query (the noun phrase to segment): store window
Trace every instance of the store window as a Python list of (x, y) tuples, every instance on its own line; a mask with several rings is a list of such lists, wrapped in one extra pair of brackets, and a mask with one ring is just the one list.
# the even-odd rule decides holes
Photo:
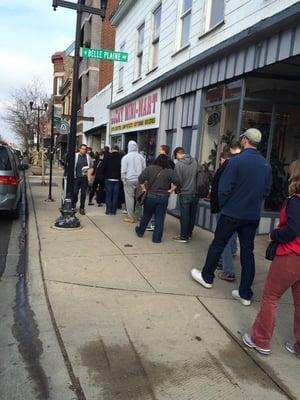
[(138, 144), (139, 150), (144, 156), (146, 160), (146, 164), (149, 165), (155, 160), (156, 156), (157, 131), (156, 129), (152, 130), (144, 131), (139, 132), (138, 137)]
[(122, 150), (122, 137), (121, 135), (117, 135), (115, 136), (111, 136), (111, 148), (115, 146), (118, 146), (120, 150), (121, 148)]
[(239, 80), (222, 85), (218, 85), (207, 90), (205, 104), (201, 151), (200, 152), (200, 157), (201, 163), (205, 165), (209, 170), (214, 171), (219, 167), (219, 155), (223, 148), (225, 146), (234, 141), (237, 136), (237, 127), (239, 111), (242, 82), (243, 81)]
[(172, 130), (167, 130), (166, 133), (166, 144), (169, 146), (170, 150), (170, 155), (174, 154), (173, 153), (174, 147), (174, 131)]
[(192, 0), (182, 0), (182, 4), (180, 18), (180, 48), (184, 47), (189, 44), (190, 36), (191, 17), (192, 7)]
[(158, 58), (159, 44), (160, 38), (161, 18), (161, 6), (160, 6), (154, 11), (153, 16), (153, 24), (152, 45), (152, 52), (151, 69), (155, 68), (158, 64)]
[(191, 154), (192, 137), (193, 135), (192, 127), (186, 127), (188, 128), (183, 128), (183, 137), (182, 146), (187, 154)]

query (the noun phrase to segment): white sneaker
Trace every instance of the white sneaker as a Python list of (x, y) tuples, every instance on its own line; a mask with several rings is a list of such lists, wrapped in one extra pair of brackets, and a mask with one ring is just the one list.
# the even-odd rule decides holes
[(199, 271), (199, 270), (195, 268), (191, 270), (191, 275), (194, 280), (195, 280), (204, 287), (208, 289), (210, 289), (214, 286), (213, 285), (208, 283), (203, 279), (201, 271)]
[(251, 304), (251, 300), (247, 300), (240, 297), (239, 293), (239, 289), (238, 291), (237, 289), (232, 291), (232, 297), (237, 300), (241, 302), (242, 305), (246, 306), (250, 306)]
[(284, 344), (286, 350), (292, 354), (293, 354), (300, 358), (300, 353), (297, 352), (295, 348), (295, 344), (288, 342), (286, 342), (285, 345)]
[(148, 225), (146, 229), (146, 231), (154, 231), (155, 227), (152, 223), (151, 225)]
[(122, 214), (126, 215), (127, 214), (128, 214), (127, 210), (125, 208), (123, 211), (122, 209)]
[(272, 352), (271, 351), (270, 349), (265, 349), (258, 346), (252, 341), (251, 336), (247, 333), (245, 333), (242, 337), (244, 344), (250, 348), (252, 348), (259, 352), (259, 353), (264, 355), (268, 355)]

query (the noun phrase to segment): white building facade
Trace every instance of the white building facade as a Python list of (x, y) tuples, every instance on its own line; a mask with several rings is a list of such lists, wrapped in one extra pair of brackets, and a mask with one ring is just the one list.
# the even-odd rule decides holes
[[(286, 169), (289, 162), (300, 157), (300, 120), (298, 95), (300, 88), (300, 2), (292, 0), (169, 0), (155, 1), (123, 0), (111, 21), (116, 25), (116, 50), (129, 52), (129, 63), (115, 63), (112, 102), (110, 107), (112, 127), (118, 123), (118, 129), (111, 129), (111, 143), (120, 142), (124, 148), (130, 139), (136, 139), (150, 161), (157, 153), (160, 144), (168, 144), (171, 149), (181, 145), (212, 171), (218, 167), (219, 154), (225, 144), (238, 138), (241, 132), (250, 127), (257, 127), (262, 131), (264, 139), (260, 149), (276, 171), (272, 193), (266, 204), (266, 209), (260, 228), (260, 232), (267, 232), (276, 224), (277, 210), (282, 199), (277, 195), (284, 191)], [(161, 102), (154, 117), (146, 114), (143, 122), (139, 122), (140, 114), (139, 106), (154, 93), (159, 93)], [(200, 202), (198, 220), (199, 225), (212, 230), (214, 222), (207, 202)], [(160, 121), (155, 126), (151, 125), (153, 118)]]
[[(109, 113), (107, 106), (111, 102), (112, 90), (112, 85), (110, 82), (104, 89), (99, 92), (88, 101), (84, 104), (83, 109), (84, 116), (87, 117), (83, 122), (84, 143), (95, 151), (98, 151), (108, 144), (109, 144), (109, 134), (110, 130), (109, 123), (110, 118)], [(87, 121), (88, 118), (92, 119), (94, 121)]]

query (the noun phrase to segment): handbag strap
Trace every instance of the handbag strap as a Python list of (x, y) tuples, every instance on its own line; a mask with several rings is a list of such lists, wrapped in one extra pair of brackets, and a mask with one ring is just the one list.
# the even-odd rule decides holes
[(152, 179), (148, 186), (147, 191), (149, 191), (153, 185), (155, 181), (163, 170), (162, 167), (158, 172)]

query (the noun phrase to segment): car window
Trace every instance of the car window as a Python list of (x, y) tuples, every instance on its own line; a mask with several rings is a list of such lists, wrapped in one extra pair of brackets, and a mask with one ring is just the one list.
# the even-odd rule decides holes
[(11, 162), (8, 153), (7, 149), (4, 147), (0, 146), (0, 170), (4, 170), (7, 171), (12, 169)]

